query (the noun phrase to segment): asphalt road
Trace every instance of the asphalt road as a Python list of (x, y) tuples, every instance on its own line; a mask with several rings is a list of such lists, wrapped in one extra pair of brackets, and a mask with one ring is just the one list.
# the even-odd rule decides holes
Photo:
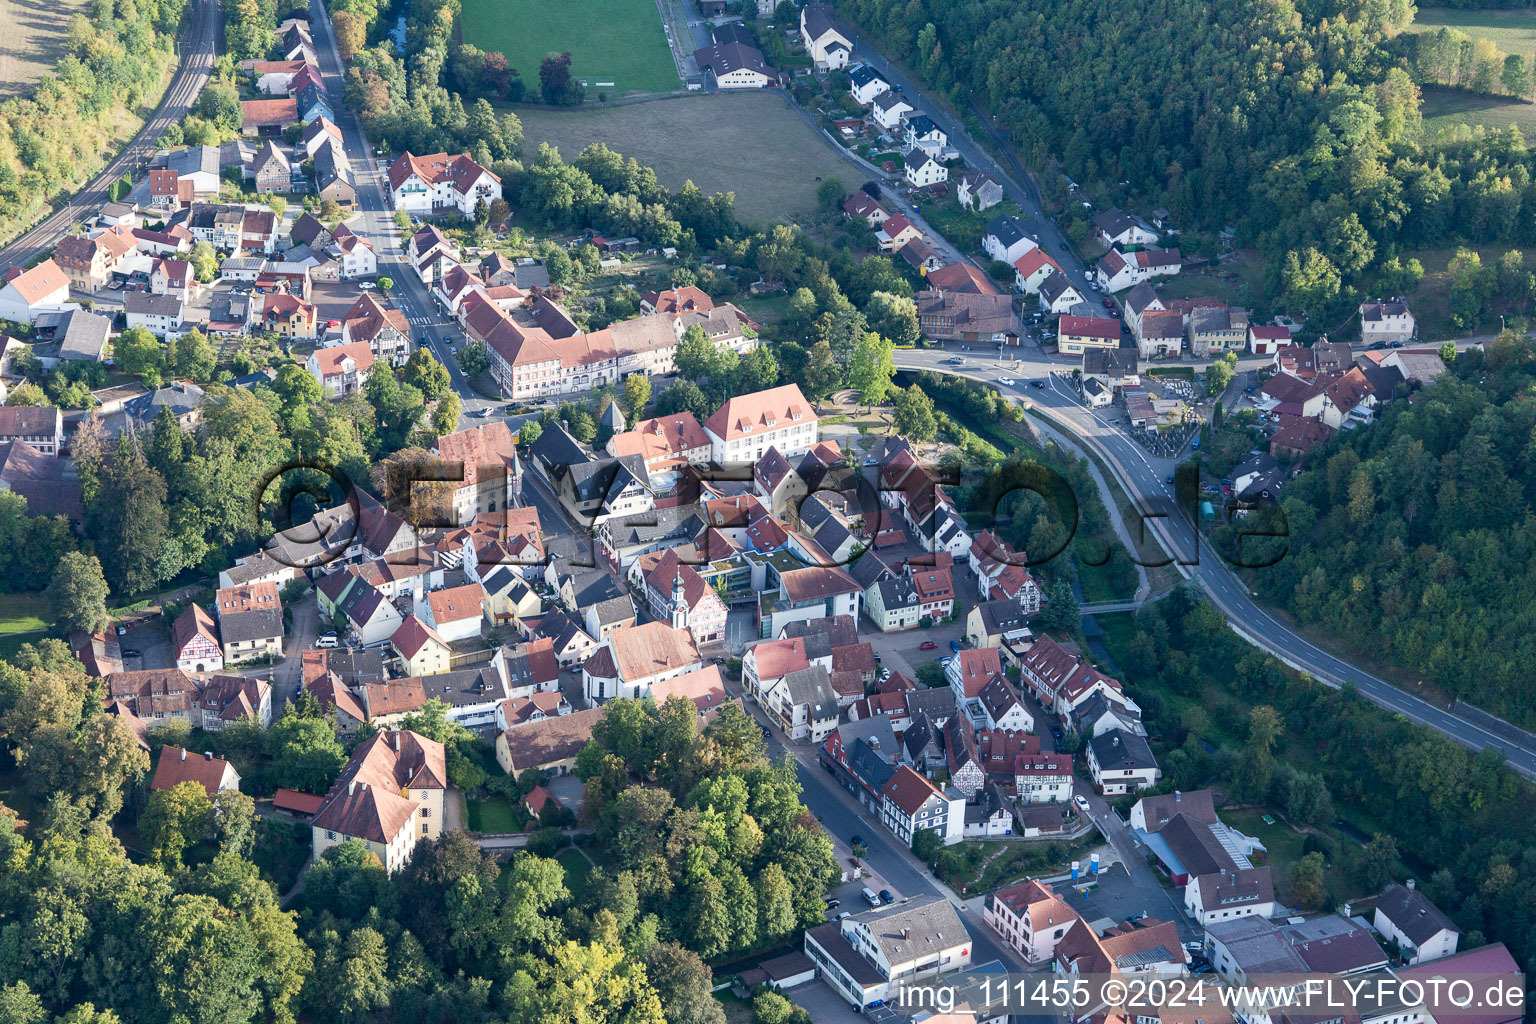
[(183, 121), (213, 69), (222, 16), (220, 0), (193, 0), (180, 66), (156, 111), (127, 146), (71, 199), (38, 224), (0, 251), (0, 265), (23, 265), (56, 245), (74, 225), (95, 212), (108, 201), (108, 187), (125, 173), (137, 170), (155, 151), (157, 141), (171, 124)]
[[(1306, 640), (1252, 601), (1248, 588), (1202, 537), (1196, 546), (1196, 534), (1175, 506), (1172, 488), (1167, 482), (1175, 462), (1151, 456), (1106, 417), (1084, 407), (1070, 390), (1048, 374), (1062, 371), (1065, 364), (1023, 351), (1007, 354), (1020, 360), (998, 362), (992, 350), (966, 355), (966, 366), (944, 365), (943, 360), (954, 356), (951, 350), (898, 350), (895, 358), (900, 368), (924, 369), (993, 382), (1001, 393), (1015, 401), (1024, 401), (1095, 450), (1149, 515), (1147, 525), (1175, 557), (1179, 572), (1196, 582), (1233, 626), (1288, 663), (1333, 686), (1352, 683), (1360, 693), (1378, 705), (1435, 730), (1469, 749), (1500, 748), (1512, 769), (1529, 778), (1536, 778), (1536, 750), (1516, 744), (1363, 670)], [(1029, 380), (1047, 378), (1051, 383), (1042, 389), (1029, 386)], [(1017, 380), (1016, 386), (995, 384), (1001, 374)]]
[[(428, 348), (449, 371), (453, 389), (460, 395), (463, 414), (500, 407), (503, 403), (487, 400), (471, 388), (450, 348), (462, 342), (462, 334), (451, 318), (440, 312), (434, 299), (406, 260), (403, 247), (407, 238), (396, 229), (388, 194), (386, 168), (380, 165), (352, 110), (343, 104), (336, 104), (336, 116), (357, 179), (359, 216), (349, 221), (349, 226), (373, 245), (378, 256), (379, 276), (391, 278), (395, 285), (389, 296), (406, 314), (418, 345)], [(320, 0), (311, 0), (310, 11), (322, 76), (331, 94), (338, 97), (343, 93), (342, 67), (332, 26)]]

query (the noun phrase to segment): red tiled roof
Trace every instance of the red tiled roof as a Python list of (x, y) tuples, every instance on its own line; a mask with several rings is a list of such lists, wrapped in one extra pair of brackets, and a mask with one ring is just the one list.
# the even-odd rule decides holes
[(317, 349), (312, 355), (323, 377), (335, 376), (343, 372), (342, 361), (349, 356), (353, 359), (358, 373), (368, 370), (374, 363), (374, 358), (366, 342), (359, 341), (333, 347)]
[(202, 785), (210, 799), (216, 796), (229, 763), (224, 759), (188, 751), (183, 748), (168, 745), (162, 746), (150, 787), (154, 791), (168, 790), (183, 782), (191, 781)]
[(1059, 322), (1059, 333), (1064, 336), (1069, 335), (1076, 337), (1088, 337), (1117, 340), (1120, 336), (1120, 321), (1106, 318), (1063, 315)]
[(407, 616), (391, 637), (391, 642), (398, 652), (407, 660), (411, 659), (424, 648), (429, 641), (434, 641), (446, 649), (448, 644), (433, 629), (413, 614)]
[(242, 101), (242, 122), (247, 127), (281, 127), (299, 122), (296, 98), (288, 98)]

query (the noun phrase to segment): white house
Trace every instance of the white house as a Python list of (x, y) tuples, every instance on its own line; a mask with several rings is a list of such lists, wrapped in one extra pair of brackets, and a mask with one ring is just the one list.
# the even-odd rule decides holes
[(763, 458), (768, 449), (775, 448), (787, 458), (799, 457), (819, 441), (819, 418), (797, 385), (789, 384), (767, 390), (728, 399), (702, 424), (711, 446), (710, 459), (718, 465), (750, 465)]
[(484, 618), (482, 604), (483, 590), (477, 582), (465, 585), (433, 591), (425, 594), (424, 609), (418, 610), (418, 617), (425, 611), (425, 619), (438, 633), (445, 642), (450, 643), (481, 635)]
[(391, 165), (388, 171), (393, 207), (413, 213), (432, 213), (451, 208), (466, 217), (473, 216), (479, 202), (489, 203), (502, 197), (501, 180), (466, 154), (451, 155), (444, 153), (416, 156), (407, 151)]
[(992, 929), (1009, 945), (1016, 949), (1032, 964), (1046, 963), (1054, 958), (1056, 946), (1073, 927), (1086, 927), (1081, 918), (1046, 881), (1031, 880), (998, 890), (987, 897), (983, 913), (983, 922)]
[(1001, 215), (989, 221), (983, 241), (983, 248), (991, 258), (1012, 265), (1027, 253), (1038, 248), (1038, 244), (1032, 239), (1018, 220), (1009, 215)]
[(184, 301), (182, 295), (168, 294), (157, 295), (144, 292), (134, 292), (124, 298), (123, 306), (128, 328), (143, 327), (151, 333), (169, 340), (178, 334), (183, 320)]
[(982, 171), (971, 169), (963, 174), (957, 186), (956, 197), (958, 202), (962, 207), (979, 212), (999, 203), (1004, 197), (1002, 186), (989, 175)]
[(1154, 245), (1158, 239), (1158, 233), (1138, 217), (1126, 213), (1116, 207), (1096, 215), (1093, 219), (1096, 238), (1107, 246)]
[(318, 349), (310, 354), (306, 367), (326, 391), (329, 397), (342, 397), (361, 388), (366, 378), (366, 372), (374, 364), (374, 358), (366, 342), (353, 342), (348, 344)]
[(1250, 916), (1269, 918), (1283, 908), (1274, 898), (1270, 869), (1265, 866), (1221, 870), (1191, 877), (1184, 887), (1185, 910), (1202, 928), (1214, 923)]
[(1145, 249), (1127, 253), (1112, 248), (1095, 266), (1095, 275), (1101, 287), (1110, 292), (1118, 292), (1155, 277), (1177, 275), (1183, 266), (1180, 250), (1176, 249)]
[(937, 155), (947, 147), (947, 135), (927, 114), (917, 114), (907, 119), (903, 138), (906, 146), (914, 148), (922, 148)]
[(790, 739), (819, 744), (838, 728), (840, 706), (837, 693), (832, 689), (828, 670), (819, 664), (788, 672), (762, 687), (761, 704)]
[(377, 256), (372, 244), (354, 233), (344, 225), (339, 225), (335, 236), (328, 250), (339, 262), (339, 270), (343, 279), (371, 277), (377, 274)]
[(1086, 301), (1082, 293), (1070, 281), (1064, 273), (1054, 271), (1046, 276), (1037, 289), (1037, 301), (1042, 311), (1054, 314), (1067, 314), (1077, 305)]
[(861, 106), (869, 106), (877, 96), (890, 90), (891, 86), (868, 65), (861, 65), (850, 70), (850, 91), (855, 101)]
[(69, 279), (53, 259), (49, 258), (31, 269), (25, 270), (14, 265), (4, 273), (5, 286), (0, 289), (0, 318), (20, 323), (33, 323), (39, 313), (61, 310), (69, 299)]
[(695, 51), (695, 61), (701, 70), (706, 71), (714, 78), (717, 87), (721, 89), (762, 89), (774, 84), (775, 77), (760, 51), (755, 47), (738, 42), (716, 42)]
[(1144, 738), (1120, 729), (1112, 729), (1092, 738), (1087, 746), (1087, 761), (1095, 786), (1105, 795), (1119, 795), (1147, 788), (1155, 784), (1160, 776), (1160, 770), (1147, 742)]
[(1071, 800), (1073, 792), (1073, 763), (1071, 754), (1041, 751), (1033, 753), (1020, 753), (1015, 757), (1014, 776), (1018, 801), (1022, 804), (1064, 804)]
[(1377, 902), (1373, 922), (1374, 928), (1389, 942), (1396, 942), (1409, 963), (1416, 964), (1448, 956), (1456, 952), (1461, 932), (1447, 915), (1416, 889), (1415, 882), (1411, 879), (1404, 885), (1393, 884), (1387, 887)]
[(905, 846), (910, 846), (917, 831), (926, 829), (935, 831), (947, 846), (963, 840), (965, 798), (957, 792), (952, 796), (946, 796), (932, 782), (909, 767), (900, 765), (882, 789), (881, 821)]
[(700, 668), (704, 666), (691, 635), (687, 629), (678, 629), (665, 622), (652, 622), (614, 629), (605, 641), (582, 664), (582, 677), (585, 696), (592, 705), (613, 698), (640, 699), (650, 695), (657, 684)]
[(1288, 328), (1282, 326), (1266, 325), (1249, 324), (1248, 348), (1252, 354), (1273, 356), (1280, 346), (1291, 344), (1292, 336)]
[(853, 48), (853, 42), (837, 28), (832, 8), (827, 4), (813, 3), (802, 9), (800, 23), (801, 38), (806, 50), (819, 70), (834, 70), (848, 66)]
[(874, 97), (872, 105), (872, 115), (877, 124), (888, 131), (895, 131), (901, 126), (907, 116), (914, 112), (915, 108), (903, 99), (901, 95), (893, 91), (881, 91)]
[(918, 148), (913, 148), (904, 155), (904, 177), (913, 187), (920, 188), (940, 183), (948, 180), (948, 169), (925, 150)]
[(1360, 309), (1362, 341), (1368, 345), (1380, 342), (1407, 342), (1414, 337), (1416, 330), (1416, 321), (1405, 302), (1398, 297), (1387, 301), (1379, 300), (1362, 303)]

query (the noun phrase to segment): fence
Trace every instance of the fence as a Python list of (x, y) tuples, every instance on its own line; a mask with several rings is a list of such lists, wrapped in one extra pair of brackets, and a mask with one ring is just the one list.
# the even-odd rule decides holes
[(1536, 749), (1536, 735), (1498, 718), (1464, 701), (1458, 701), (1454, 706), (1455, 713), (1472, 724), (1488, 732), (1501, 737), (1524, 749)]

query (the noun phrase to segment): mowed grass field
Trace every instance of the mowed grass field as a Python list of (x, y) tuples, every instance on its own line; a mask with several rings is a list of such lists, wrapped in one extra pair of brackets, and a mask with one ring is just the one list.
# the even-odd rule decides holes
[(734, 191), (738, 217), (762, 224), (808, 216), (816, 208), (815, 191), (820, 180), (835, 175), (851, 191), (864, 179), (856, 167), (834, 152), (829, 143), (791, 111), (779, 95), (760, 92), (691, 95), (609, 108), (589, 104), (576, 110), (516, 109), (525, 129), (525, 147), (531, 152), (541, 141), (555, 145), (568, 161), (589, 143), (600, 142), (655, 169), (661, 182), (674, 189), (690, 179), (707, 193)]
[(1473, 128), (1480, 126), (1491, 131), (1505, 129), (1512, 125), (1518, 128), (1528, 143), (1536, 141), (1536, 104), (1508, 97), (1487, 96), (1450, 88), (1423, 86), (1422, 90), (1422, 111), (1425, 139), (1433, 140), (1462, 126)]
[(1431, 8), (1420, 7), (1409, 31), (1418, 32), (1430, 31), (1443, 27), (1457, 29), (1474, 38), (1486, 38), (1492, 41), (1504, 52), (1527, 54), (1536, 49), (1536, 15), (1529, 9), (1512, 10)]
[(69, 20), (87, 6), (83, 0), (0, 0), (0, 100), (27, 93), (35, 85), (43, 73), (52, 70), (63, 55)]
[(523, 0), (463, 0), (461, 20), (464, 41), (487, 51), (501, 51), (521, 74), (532, 95), (537, 93), (539, 64), (548, 54), (572, 53), (572, 75), (588, 84), (588, 102), (596, 102), (599, 91), (614, 95), (638, 92), (667, 92), (682, 88), (654, 0), (567, 0), (554, 4)]

